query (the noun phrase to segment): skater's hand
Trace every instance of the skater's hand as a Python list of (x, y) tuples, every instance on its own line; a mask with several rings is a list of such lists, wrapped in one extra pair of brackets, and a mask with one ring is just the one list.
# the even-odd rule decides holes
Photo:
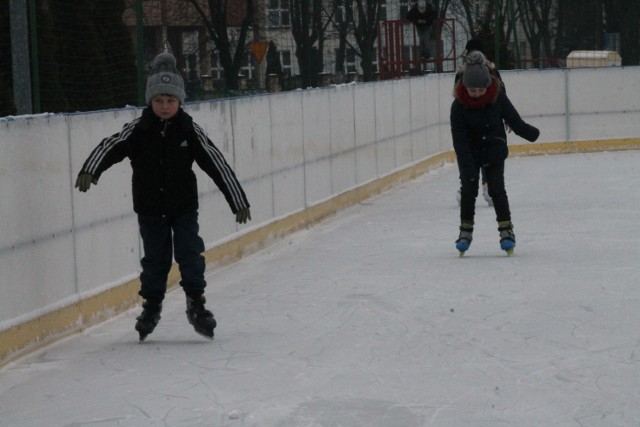
[(86, 192), (90, 187), (92, 183), (97, 185), (97, 181), (98, 180), (94, 179), (93, 175), (86, 173), (81, 173), (78, 177), (76, 182), (75, 184), (75, 188), (77, 188), (82, 192)]
[(236, 213), (236, 222), (240, 224), (243, 224), (251, 220), (250, 208), (246, 207), (248, 208), (242, 209)]

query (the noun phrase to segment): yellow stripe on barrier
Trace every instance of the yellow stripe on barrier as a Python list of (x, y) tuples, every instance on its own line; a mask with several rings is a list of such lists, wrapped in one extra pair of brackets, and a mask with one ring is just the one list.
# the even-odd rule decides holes
[(628, 139), (605, 140), (597, 140), (577, 141), (557, 143), (533, 143), (518, 145), (509, 145), (510, 156), (527, 156), (547, 154), (564, 154), (628, 150), (635, 150), (640, 149), (640, 138), (626, 138)]

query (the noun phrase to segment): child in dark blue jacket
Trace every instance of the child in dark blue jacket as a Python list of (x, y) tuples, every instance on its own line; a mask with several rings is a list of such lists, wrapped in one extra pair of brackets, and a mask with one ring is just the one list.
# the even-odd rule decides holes
[(538, 129), (524, 122), (502, 88), (497, 78), (492, 76), (483, 54), (475, 50), (467, 57), (461, 80), (455, 87), (455, 99), (451, 107), (450, 117), (452, 137), (461, 176), (460, 233), (455, 245), (462, 256), (471, 244), (474, 222), (476, 198), (478, 194), (480, 168), (485, 167), (489, 192), (494, 204), (500, 237), (501, 248), (511, 255), (515, 246), (515, 238), (507, 194), (505, 189), (504, 174), (505, 161), (508, 156), (508, 150), (504, 122), (508, 123), (511, 129), (519, 136), (531, 142), (535, 141), (540, 133)]
[[(486, 56), (486, 55), (483, 43), (478, 39), (470, 39), (466, 44), (464, 53), (465, 58), (469, 57), (472, 51), (478, 51)], [(482, 187), (483, 197), (490, 207), (493, 206), (493, 202), (489, 194), (485, 171), (484, 167), (481, 168)], [(499, 72), (499, 71), (491, 61), (490, 62), (487, 57), (487, 65), (491, 74), (498, 79), (501, 89), (506, 92), (506, 88)], [(463, 68), (461, 67), (456, 73), (454, 83), (454, 88), (462, 78)], [(457, 200), (459, 207), (461, 202), (461, 189), (458, 189), (457, 194)], [(504, 124), (508, 129), (508, 124)]]
[(203, 240), (199, 235), (197, 182), (192, 167), (194, 161), (213, 179), (226, 199), (239, 224), (251, 219), (249, 202), (233, 171), (221, 153), (204, 132), (181, 107), (185, 99), (183, 79), (177, 71), (175, 58), (169, 53), (162, 53), (155, 58), (152, 73), (147, 80), (146, 95), (147, 106), (140, 117), (125, 125), (119, 133), (106, 138), (92, 151), (78, 175), (75, 187), (85, 193), (92, 184), (97, 184), (102, 173), (125, 158), (129, 158), (133, 172), (132, 183), (133, 207), (138, 216), (139, 227), (144, 249), (139, 295), (144, 299), (142, 313), (137, 319), (136, 327), (142, 341), (154, 330), (159, 320), (167, 285), (167, 279), (174, 255), (181, 273), (181, 285), (186, 295), (188, 320), (197, 332), (209, 338), (213, 338), (216, 321), (212, 313), (206, 309), (204, 293), (206, 282), (204, 278), (205, 265)]

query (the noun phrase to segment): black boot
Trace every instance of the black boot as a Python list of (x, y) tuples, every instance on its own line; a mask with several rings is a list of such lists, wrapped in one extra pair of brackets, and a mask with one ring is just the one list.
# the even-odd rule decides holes
[(196, 332), (208, 338), (212, 339), (214, 336), (214, 328), (216, 327), (217, 323), (212, 313), (204, 307), (206, 300), (203, 295), (195, 296), (191, 296), (187, 295), (186, 298), (187, 307), (186, 314), (189, 322), (194, 328)]
[(135, 329), (139, 332), (140, 342), (144, 341), (147, 336), (152, 333), (161, 318), (160, 314), (162, 309), (162, 304), (159, 302), (145, 300), (142, 305), (143, 309), (142, 313), (137, 318)]

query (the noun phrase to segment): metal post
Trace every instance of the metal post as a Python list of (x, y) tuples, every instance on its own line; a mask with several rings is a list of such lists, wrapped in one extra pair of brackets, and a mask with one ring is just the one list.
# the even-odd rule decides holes
[(513, 29), (515, 48), (515, 53), (516, 65), (518, 69), (522, 68), (518, 37), (516, 23), (515, 18), (515, 14), (513, 6), (513, 0), (507, 0), (508, 2), (511, 24)]
[(28, 28), (28, 22), (26, 0), (10, 0), (10, 7), (11, 52), (12, 67), (13, 94), (16, 111), (19, 115), (32, 113), (32, 96), (30, 76), (30, 67), (28, 49), (24, 49), (29, 45)]
[(495, 20), (494, 29), (494, 62), (497, 68), (501, 68), (500, 63), (500, 19), (501, 1), (499, 0), (495, 0), (495, 9), (494, 11), (495, 15), (494, 20)]
[(136, 57), (137, 79), (137, 101), (139, 106), (145, 105), (145, 77), (146, 73), (144, 61), (144, 48), (143, 25), (143, 9), (142, 0), (135, 0), (136, 26)]
[(37, 26), (37, 6), (35, 0), (29, 0), (29, 20), (31, 39), (31, 61), (32, 77), (33, 99), (33, 112), (37, 114), (41, 112), (40, 82), (38, 45)]
[[(250, 11), (253, 15), (253, 42), (261, 42), (266, 40), (263, 27), (266, 26), (265, 2), (258, 1), (247, 4), (247, 7), (253, 7), (254, 11)], [(263, 90), (266, 86), (266, 75), (267, 61), (263, 59), (257, 65), (257, 75), (258, 87)]]
[(571, 136), (571, 109), (570, 100), (571, 98), (569, 93), (570, 89), (569, 84), (570, 86), (569, 69), (563, 70), (564, 74), (565, 104), (565, 142), (569, 143)]

